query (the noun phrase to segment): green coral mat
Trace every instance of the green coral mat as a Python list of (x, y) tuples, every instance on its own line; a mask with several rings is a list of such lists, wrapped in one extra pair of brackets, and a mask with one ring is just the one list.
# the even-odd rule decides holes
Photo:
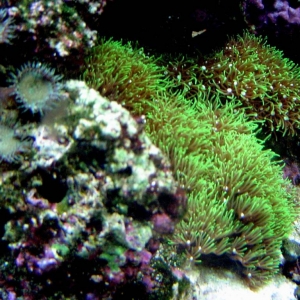
[(300, 126), (299, 117), (300, 100), (299, 96), (300, 90), (300, 67), (290, 60), (284, 57), (283, 53), (275, 48), (268, 45), (266, 40), (260, 37), (255, 36), (246, 32), (243, 36), (239, 36), (236, 38), (231, 38), (222, 51), (218, 52), (210, 58), (203, 61), (201, 66), (198, 71), (198, 79), (202, 84), (211, 86), (214, 91), (220, 93), (228, 99), (237, 99), (245, 107), (247, 115), (256, 120), (262, 120), (268, 131), (274, 134), (278, 132), (284, 135), (294, 135)]
[[(155, 58), (146, 56), (142, 49), (133, 49), (130, 44), (123, 45), (119, 42), (102, 41), (87, 58), (84, 79), (105, 96), (124, 105), (135, 115), (142, 114), (146, 116), (146, 127), (153, 141), (169, 157), (175, 177), (186, 190), (189, 196), (187, 213), (184, 218), (177, 226), (172, 238), (174, 243), (184, 248), (190, 261), (199, 261), (205, 259), (206, 254), (225, 255), (239, 264), (245, 277), (251, 286), (256, 287), (262, 285), (278, 271), (282, 241), (290, 231), (296, 214), (293, 196), (287, 193), (287, 181), (282, 179), (281, 168), (276, 161), (276, 155), (272, 151), (264, 149), (264, 142), (256, 138), (259, 122), (249, 120), (249, 106), (241, 100), (258, 103), (257, 109), (260, 113), (260, 122), (269, 124), (271, 130), (279, 130), (293, 134), (294, 128), (299, 123), (285, 123), (289, 105), (297, 106), (289, 78), (293, 78), (293, 84), (298, 86), (298, 72), (292, 63), (282, 59), (281, 53), (266, 45), (261, 39), (246, 34), (237, 40), (249, 55), (249, 58), (241, 57), (236, 46), (231, 45), (211, 59), (207, 66), (193, 67), (193, 71), (200, 75), (198, 92), (193, 94), (193, 101), (186, 99), (188, 85), (184, 84), (183, 90), (176, 92), (176, 82), (164, 78), (164, 69), (158, 66)], [(281, 79), (279, 71), (288, 78), (282, 84), (286, 89), (280, 92), (271, 90), (271, 85), (276, 88), (274, 81)], [(275, 117), (265, 117), (260, 107), (271, 116), (271, 111), (279, 102), (283, 103), (276, 111)], [(224, 60), (221, 56), (229, 50), (236, 54)], [(255, 51), (251, 48), (253, 43), (261, 48)], [(222, 71), (212, 73), (211, 70), (223, 67)], [(250, 98), (250, 84), (254, 84)], [(195, 76), (191, 75), (193, 79), (191, 86), (195, 83)], [(211, 87), (203, 89), (203, 84)], [(278, 61), (285, 65), (278, 66)], [(232, 59), (236, 61), (229, 66)]]

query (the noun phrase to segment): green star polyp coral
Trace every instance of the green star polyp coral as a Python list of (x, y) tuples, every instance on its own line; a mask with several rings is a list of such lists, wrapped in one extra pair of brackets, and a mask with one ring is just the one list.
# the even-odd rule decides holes
[(163, 71), (155, 62), (156, 60), (152, 57), (147, 56), (142, 49), (133, 49), (130, 43), (124, 45), (120, 42), (110, 40), (106, 41), (102, 40), (99, 45), (93, 48), (86, 59), (86, 67), (84, 73), (84, 80), (93, 88), (99, 91), (101, 95), (118, 102), (127, 108), (135, 111), (135, 113), (142, 113), (143, 110), (141, 101), (145, 101), (149, 100), (156, 95), (158, 89), (163, 90), (161, 83)]
[(155, 104), (152, 113), (149, 117), (150, 128), (152, 132), (152, 138), (161, 149), (169, 155), (177, 180), (190, 191), (187, 212), (183, 220), (177, 226), (173, 240), (177, 244), (182, 245), (191, 261), (205, 260), (205, 255), (210, 254), (226, 256), (240, 264), (242, 272), (252, 286), (258, 286), (266, 282), (273, 274), (277, 272), (280, 261), (280, 249), (282, 240), (290, 231), (295, 215), (291, 196), (286, 193), (285, 188), (287, 183), (281, 178), (279, 166), (271, 162), (274, 158), (274, 153), (263, 149), (263, 143), (253, 135), (256, 125), (251, 122), (243, 122), (244, 115), (237, 112), (237, 106), (232, 103), (222, 107), (218, 98), (214, 99), (210, 98), (210, 104), (202, 97), (198, 100), (194, 107), (190, 108), (182, 98), (161, 98), (161, 102)]
[(300, 128), (300, 116), (299, 112), (300, 104), (300, 70), (298, 66), (288, 59), (283, 57), (283, 53), (275, 48), (266, 44), (265, 39), (246, 33), (236, 38), (232, 38), (226, 45), (224, 49), (205, 61), (199, 67), (199, 81), (206, 85), (212, 86), (214, 90), (220, 93), (229, 99), (238, 99), (246, 109), (246, 113), (254, 119), (263, 121), (269, 131), (273, 132), (278, 131), (284, 134), (294, 135), (296, 129)]
[[(247, 121), (243, 108), (235, 101), (222, 104), (218, 92), (214, 97), (211, 92), (199, 92), (198, 96), (193, 98), (193, 102), (184, 98), (185, 93), (169, 93), (177, 89), (173, 82), (162, 81), (159, 73), (160, 69), (155, 66), (155, 60), (145, 56), (141, 50), (137, 50), (110, 41), (95, 49), (89, 58), (86, 73), (86, 79), (101, 92), (128, 107), (133, 114), (143, 114), (147, 117), (146, 128), (155, 144), (169, 157), (173, 172), (177, 180), (189, 193), (188, 209), (184, 218), (178, 225), (172, 238), (175, 244), (183, 247), (191, 261), (204, 260), (207, 254), (227, 257), (236, 262), (252, 286), (258, 286), (266, 282), (278, 269), (280, 258), (280, 249), (282, 241), (291, 229), (295, 214), (292, 196), (287, 194), (285, 188), (287, 183), (282, 179), (280, 167), (273, 160), (276, 154), (264, 149), (263, 142), (256, 138), (257, 124), (252, 121)], [(207, 75), (207, 82), (214, 87), (213, 77), (203, 70), (203, 77)], [(138, 65), (143, 66), (140, 72), (134, 73), (130, 71)], [(108, 95), (106, 87), (112, 87)]]

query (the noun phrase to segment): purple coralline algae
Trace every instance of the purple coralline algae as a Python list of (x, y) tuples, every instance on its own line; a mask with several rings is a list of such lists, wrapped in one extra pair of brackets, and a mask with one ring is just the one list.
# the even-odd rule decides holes
[[(185, 211), (186, 197), (173, 178), (168, 160), (146, 135), (143, 129), (145, 121), (142, 117), (136, 118), (131, 117), (130, 113), (118, 104), (104, 99), (94, 90), (89, 88), (82, 81), (68, 81), (65, 85), (67, 112), (65, 116), (57, 117), (50, 126), (44, 121), (32, 127), (30, 135), (33, 139), (32, 156), (24, 160), (18, 171), (4, 171), (0, 184), (3, 210), (7, 212), (2, 222), (4, 229), (2, 241), (7, 247), (2, 257), (0, 267), (1, 297), (8, 299), (45, 299), (49, 297), (77, 299), (113, 299), (128, 284), (135, 284), (149, 294), (163, 284), (158, 281), (150, 263), (159, 246), (159, 235), (167, 233), (172, 233), (175, 225)], [(12, 187), (15, 192), (7, 194)]]
[(300, 4), (293, 4), (292, 1), (284, 0), (269, 1), (263, 0), (244, 0), (243, 3), (243, 9), (246, 20), (251, 26), (253, 30), (260, 33), (268, 29), (272, 29), (277, 35), (284, 32), (291, 31), (296, 28), (300, 29), (299, 28), (300, 22)]
[(284, 163), (285, 163), (283, 170), (283, 178), (287, 178), (290, 179), (293, 185), (299, 185), (300, 183), (300, 173), (299, 164), (296, 162), (289, 159), (284, 159)]

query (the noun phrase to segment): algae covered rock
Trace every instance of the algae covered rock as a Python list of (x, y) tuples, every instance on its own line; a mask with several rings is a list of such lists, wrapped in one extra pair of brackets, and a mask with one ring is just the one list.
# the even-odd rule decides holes
[[(185, 197), (174, 181), (168, 160), (150, 140), (144, 132), (144, 118), (134, 119), (129, 112), (116, 103), (108, 101), (79, 81), (68, 81), (65, 86), (66, 93), (69, 95), (67, 113), (59, 118), (55, 119), (51, 125), (45, 123), (37, 124), (32, 130), (34, 155), (17, 170), (8, 174), (1, 182), (2, 204), (9, 195), (5, 193), (18, 181), (13, 193), (14, 201), (9, 200), (3, 208), (6, 213), (3, 242), (8, 245), (1, 266), (1, 276), (6, 286), (17, 295), (24, 296), (20, 282), (11, 282), (9, 278), (13, 269), (15, 280), (19, 275), (28, 287), (27, 293), (40, 298), (47, 294), (48, 284), (55, 285), (57, 294), (63, 297), (83, 295), (93, 297), (102, 297), (114, 294), (118, 287), (137, 279), (144, 291), (153, 289), (155, 283), (149, 263), (155, 249), (146, 247), (157, 234), (173, 232), (176, 223), (185, 211)], [(76, 288), (70, 288), (76, 281)]]

